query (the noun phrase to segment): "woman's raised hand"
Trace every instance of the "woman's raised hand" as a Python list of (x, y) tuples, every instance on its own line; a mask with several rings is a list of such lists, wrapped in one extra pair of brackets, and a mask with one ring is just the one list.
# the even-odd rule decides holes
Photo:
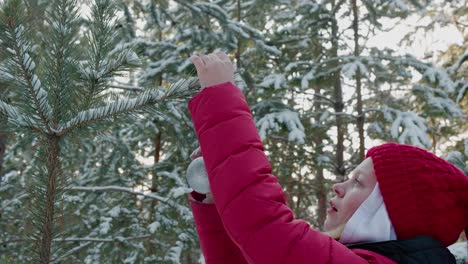
[(215, 52), (207, 55), (196, 56), (198, 55), (193, 55), (191, 58), (192, 63), (195, 65), (202, 90), (203, 88), (212, 86), (228, 82), (234, 83), (234, 66), (230, 59), (224, 52), (220, 51)]

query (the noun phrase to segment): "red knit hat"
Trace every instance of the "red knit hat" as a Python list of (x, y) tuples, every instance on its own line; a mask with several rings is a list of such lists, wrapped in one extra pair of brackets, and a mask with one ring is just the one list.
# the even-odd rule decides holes
[(423, 149), (408, 145), (388, 143), (370, 149), (366, 156), (372, 158), (375, 172), (383, 198), (384, 202), (398, 238), (403, 239), (410, 238), (420, 235), (428, 235), (438, 240), (447, 246), (456, 242), (463, 229), (468, 228), (468, 177), (460, 170), (448, 162)]

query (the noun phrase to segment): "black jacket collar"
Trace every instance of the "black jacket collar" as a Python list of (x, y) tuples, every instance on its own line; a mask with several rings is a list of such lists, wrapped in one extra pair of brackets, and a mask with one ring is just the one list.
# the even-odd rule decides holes
[(456, 260), (449, 250), (438, 241), (429, 236), (419, 236), (411, 239), (401, 240), (395, 240), (373, 243), (357, 244), (347, 245), (348, 248), (353, 249), (362, 249), (372, 251), (389, 258), (400, 264), (455, 264)]

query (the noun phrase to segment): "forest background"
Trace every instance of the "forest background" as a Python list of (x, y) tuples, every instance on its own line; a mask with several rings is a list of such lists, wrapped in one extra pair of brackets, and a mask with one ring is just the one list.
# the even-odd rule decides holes
[(0, 263), (204, 263), (187, 198), (191, 190), (185, 181), (185, 172), (190, 160), (190, 154), (198, 145), (186, 104), (196, 91), (195, 71), (189, 59), (191, 54), (207, 54), (218, 49), (229, 53), (236, 66), (236, 83), (243, 91), (251, 108), (274, 173), (279, 178), (295, 216), (307, 220), (316, 228), (322, 228), (332, 184), (345, 180), (348, 174), (363, 158), (368, 148), (381, 142), (393, 141), (420, 146), (436, 153), (468, 173), (467, 77), (468, 73), (468, 6), (466, 0), (443, 1), (417, 0), (327, 0), (317, 1), (295, 0), (224, 0), (200, 1), (178, 0), (42, 0), (1, 0), (0, 16)]

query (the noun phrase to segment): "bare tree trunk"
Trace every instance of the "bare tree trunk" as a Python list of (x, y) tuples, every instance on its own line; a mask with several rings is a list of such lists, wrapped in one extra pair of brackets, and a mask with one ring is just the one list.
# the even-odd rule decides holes
[(1, 133), (0, 131), (0, 181), (2, 176), (3, 170), (3, 166), (4, 156), (6, 149), (6, 143), (7, 139), (6, 136), (8, 136), (4, 133)]
[[(154, 166), (159, 163), (160, 158), (161, 144), (161, 136), (162, 132), (161, 129), (160, 129), (156, 136), (154, 140), (155, 151), (154, 152), (153, 158)], [(153, 173), (151, 189), (151, 192), (157, 192), (157, 172), (155, 168), (153, 172)], [(159, 87), (161, 87), (163, 82), (163, 80), (162, 75), (159, 75), (157, 79), (157, 83)], [(160, 31), (159, 39), (161, 42), (162, 38), (162, 34)], [(153, 206), (155, 205), (153, 201)]]
[[(318, 202), (317, 215), (317, 220), (318, 226), (321, 230), (326, 219), (327, 200), (327, 191), (325, 187), (325, 181), (324, 176), (323, 167), (318, 164), (315, 164), (316, 174), (315, 173), (316, 185), (316, 190), (317, 190), (315, 194)], [(316, 147), (316, 157), (323, 155), (323, 147), (322, 143), (323, 143), (322, 133), (319, 132), (314, 135), (314, 143)], [(314, 100), (314, 111), (318, 113), (322, 111), (320, 100)], [(320, 94), (320, 86), (316, 85), (314, 89), (314, 94)], [(320, 116), (317, 115), (315, 118), (315, 122), (320, 122)]]
[(281, 162), (281, 166), (287, 168), (287, 173), (283, 176), (286, 181), (285, 188), (286, 201), (289, 207), (293, 209), (293, 211), (297, 216), (297, 203), (295, 203), (293, 198), (295, 195), (294, 191), (295, 181), (292, 175), (292, 162), (288, 157), (292, 157), (288, 154), (291, 153), (291, 145), (288, 140), (287, 142), (282, 142), (283, 146), (282, 147), (283, 153), (287, 153), (282, 158), (283, 162)]
[[(157, 171), (156, 167), (160, 160), (160, 154), (162, 143), (162, 132), (160, 128), (158, 132), (155, 136), (153, 140), (154, 146), (155, 148), (153, 156), (153, 167), (151, 183), (151, 187), (150, 192), (154, 193), (158, 192), (158, 182)], [(154, 214), (156, 213), (155, 207), (157, 206), (158, 202), (154, 200), (151, 203), (150, 214), (148, 218), (149, 223), (152, 223), (156, 218)], [(150, 256), (155, 253), (154, 245), (155, 244), (151, 242), (152, 238), (148, 238), (146, 243), (147, 255)], [(161, 87), (163, 82), (163, 78), (162, 74), (159, 74), (156, 79), (155, 82), (158, 87)], [(162, 28), (157, 33), (157, 39), (161, 42), (164, 38)], [(159, 4), (161, 9), (168, 8), (168, 1), (163, 2)]]
[[(334, 105), (334, 109), (337, 114), (336, 117), (337, 139), (336, 149), (335, 172), (338, 181), (344, 181), (346, 172), (344, 164), (344, 142), (345, 126), (343, 118), (341, 114), (344, 110), (343, 95), (341, 83), (341, 75), (339, 70), (337, 70), (332, 74), (333, 82), (334, 92), (333, 90), (335, 104)], [(338, 56), (339, 43), (338, 42), (339, 37), (338, 34), (338, 26), (337, 21), (335, 17), (333, 17), (331, 23), (332, 30), (331, 43), (332, 41), (331, 56), (336, 59)], [(332, 9), (339, 10), (335, 5), (335, 1), (332, 1)], [(337, 67), (338, 62), (334, 62), (331, 66), (333, 68)], [(334, 15), (336, 17), (336, 10)]]
[[(162, 131), (158, 132), (154, 140), (155, 149), (153, 157), (154, 165), (155, 167), (159, 162), (160, 158), (161, 142), (161, 137)], [(153, 173), (151, 189), (151, 192), (157, 192), (157, 171), (155, 170), (154, 169)]]
[(6, 150), (7, 135), (3, 130), (2, 132), (1, 127), (6, 126), (7, 121), (8, 121), (7, 117), (4, 117), (0, 116), (0, 182), (1, 182), (3, 171), (3, 165), (4, 157)]
[(59, 145), (60, 137), (53, 135), (47, 135), (47, 161), (48, 181), (46, 193), (46, 203), (44, 225), (41, 232), (40, 251), (40, 261), (45, 264), (50, 262), (52, 258), (52, 241), (54, 237), (53, 229), (55, 218), (55, 203), (57, 199), (57, 187), (58, 181), (61, 175), (61, 165), (59, 157), (60, 155), (60, 147)]
[[(240, 41), (238, 41), (237, 46), (237, 50), (235, 55), (236, 59), (237, 70), (241, 68), (240, 53), (241, 55), (241, 45)], [(241, 4), (240, 0), (237, 0), (237, 18), (238, 22), (241, 22)]]
[[(357, 107), (357, 123), (359, 138), (359, 159), (360, 161), (364, 160), (365, 154), (365, 147), (364, 128), (365, 116), (364, 118), (363, 109), (362, 97), (361, 86), (361, 73), (359, 68), (357, 68), (356, 75), (356, 85)], [(356, 0), (351, 0), (351, 3), (353, 11), (353, 19), (354, 41), (354, 55), (356, 58), (360, 56), (359, 43), (359, 30), (358, 25), (359, 19), (358, 8)]]
[(298, 175), (297, 186), (297, 200), (295, 204), (295, 215), (298, 216), (303, 210), (301, 209), (301, 205), (304, 197), (303, 192), (304, 179), (303, 174), (299, 171)]

